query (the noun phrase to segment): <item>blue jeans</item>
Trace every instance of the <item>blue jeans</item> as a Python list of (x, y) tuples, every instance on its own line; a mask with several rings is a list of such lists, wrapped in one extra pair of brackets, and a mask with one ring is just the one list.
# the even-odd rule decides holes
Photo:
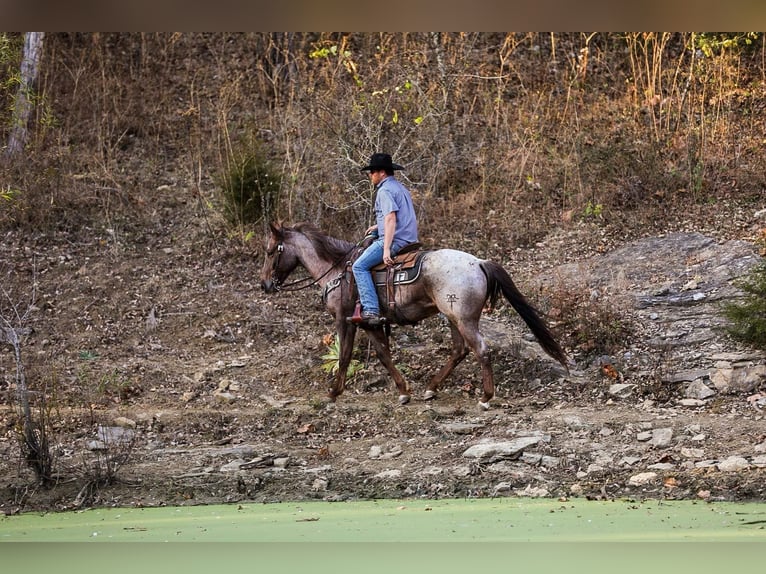
[[(356, 260), (352, 265), (352, 269), (358, 290), (362, 308), (364, 312), (371, 313), (380, 314), (378, 298), (371, 272), (372, 267), (376, 266), (383, 261), (383, 238), (374, 241)], [(392, 246), (392, 258), (399, 250)]]

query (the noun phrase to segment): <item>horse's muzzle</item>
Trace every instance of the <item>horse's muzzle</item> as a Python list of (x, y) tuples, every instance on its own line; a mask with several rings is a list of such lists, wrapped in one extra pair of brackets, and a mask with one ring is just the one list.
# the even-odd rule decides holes
[(278, 291), (278, 286), (271, 280), (262, 280), (261, 283), (261, 288), (264, 292), (269, 293), (274, 293)]

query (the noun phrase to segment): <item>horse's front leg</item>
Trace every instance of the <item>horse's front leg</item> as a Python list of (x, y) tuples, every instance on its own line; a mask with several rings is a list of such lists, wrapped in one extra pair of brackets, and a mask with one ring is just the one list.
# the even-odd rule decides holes
[(348, 368), (352, 359), (356, 330), (356, 326), (345, 321), (345, 316), (336, 319), (336, 330), (338, 337), (339, 346), (338, 369), (333, 384), (329, 390), (329, 397), (333, 402), (344, 392)]
[(394, 364), (391, 354), (388, 337), (381, 327), (376, 329), (371, 329), (366, 331), (375, 348), (378, 357), (380, 361), (394, 380), (399, 392), (399, 403), (403, 405), (409, 403), (411, 393), (409, 385)]

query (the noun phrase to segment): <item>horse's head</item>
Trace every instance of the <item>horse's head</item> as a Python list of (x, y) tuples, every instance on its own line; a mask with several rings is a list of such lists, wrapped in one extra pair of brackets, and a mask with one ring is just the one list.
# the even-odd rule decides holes
[(270, 223), (270, 233), (267, 239), (265, 258), (261, 273), (261, 289), (269, 293), (277, 292), (283, 282), (298, 265), (299, 261), (294, 248), (286, 242), (287, 234), (281, 225)]

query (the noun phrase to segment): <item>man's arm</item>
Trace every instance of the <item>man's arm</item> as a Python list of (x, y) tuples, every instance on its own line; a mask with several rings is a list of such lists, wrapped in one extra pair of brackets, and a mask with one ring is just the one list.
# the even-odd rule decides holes
[(384, 239), (383, 246), (384, 250), (383, 255), (383, 262), (387, 264), (392, 264), (391, 248), (396, 228), (396, 223), (397, 219), (396, 212), (392, 211), (387, 214), (384, 218)]

